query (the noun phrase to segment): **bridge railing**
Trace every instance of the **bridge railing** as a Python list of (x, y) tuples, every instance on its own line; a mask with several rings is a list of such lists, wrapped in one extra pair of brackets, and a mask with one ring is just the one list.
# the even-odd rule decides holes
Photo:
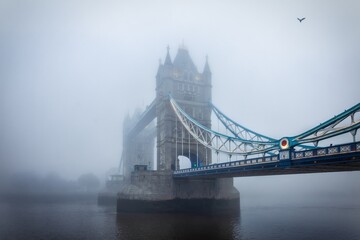
[(360, 142), (354, 142), (356, 143), (351, 143), (338, 145), (313, 149), (314, 150), (309, 150), (293, 152), (292, 155), (292, 160), (296, 160), (306, 158), (320, 157), (324, 156), (335, 155), (344, 153), (348, 153), (358, 151), (360, 151)]
[[(355, 143), (342, 144), (333, 146), (317, 148), (312, 150), (298, 151), (291, 151), (291, 160), (297, 161), (296, 160), (313, 158), (320, 157), (335, 155), (339, 155), (347, 153), (356, 152), (360, 152), (360, 142), (353, 142)], [(176, 170), (172, 173), (177, 174), (188, 173), (202, 171), (227, 168), (243, 166), (251, 166), (261, 164), (272, 163), (277, 162), (281, 162), (279, 154), (274, 156), (264, 157), (260, 157), (249, 159), (233, 161), (212, 164), (195, 168), (191, 168)]]
[(192, 168), (182, 169), (174, 171), (174, 174), (180, 173), (184, 173), (198, 171), (208, 170), (213, 169), (217, 169), (233, 167), (249, 165), (253, 165), (265, 163), (270, 162), (277, 162), (279, 161), (279, 157), (280, 156), (276, 155), (275, 156), (254, 158), (243, 160), (238, 160), (229, 162), (217, 163), (204, 166), (196, 168)]

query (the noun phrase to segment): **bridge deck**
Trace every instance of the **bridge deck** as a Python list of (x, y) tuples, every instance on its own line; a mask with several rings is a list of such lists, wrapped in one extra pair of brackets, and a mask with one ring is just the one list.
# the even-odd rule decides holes
[(196, 177), (216, 178), (229, 177), (260, 176), (273, 175), (293, 174), (314, 173), (352, 171), (360, 171), (360, 142), (356, 142), (354, 143), (345, 144), (321, 148), (317, 148), (312, 150), (300, 151), (283, 151), (278, 155), (270, 157), (263, 157), (251, 159), (216, 164), (195, 168), (178, 170), (173, 172), (173, 178)]

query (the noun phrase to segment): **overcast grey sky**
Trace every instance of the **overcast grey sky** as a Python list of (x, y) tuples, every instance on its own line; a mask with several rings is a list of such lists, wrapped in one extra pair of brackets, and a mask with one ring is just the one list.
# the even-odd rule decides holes
[[(151, 103), (155, 95), (155, 77), (160, 58), (165, 59), (167, 44), (173, 59), (180, 44), (184, 41), (198, 70), (202, 71), (207, 54), (213, 75), (213, 102), (226, 114), (249, 128), (275, 138), (300, 133), (360, 102), (360, 2), (356, 0), (318, 1), (231, 1), (138, 1), (49, 1), (1, 0), (0, 5), (0, 159), (2, 175), (17, 171), (34, 170), (42, 174), (53, 170), (66, 177), (75, 178), (83, 172), (94, 172), (99, 175), (118, 165), (122, 149), (122, 123), (124, 115)], [(307, 17), (301, 24), (296, 17)]]

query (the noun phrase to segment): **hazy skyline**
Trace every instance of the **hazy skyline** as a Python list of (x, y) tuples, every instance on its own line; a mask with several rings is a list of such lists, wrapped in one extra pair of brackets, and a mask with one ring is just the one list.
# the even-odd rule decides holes
[[(1, 168), (0, 174), (5, 175), (15, 171), (35, 171), (41, 174), (56, 172), (65, 177), (76, 178), (82, 173), (91, 172), (101, 175), (111, 168), (118, 166), (122, 150), (122, 123), (125, 115), (151, 103), (155, 95), (155, 78), (160, 58), (164, 60), (168, 44), (172, 60), (183, 40), (198, 70), (202, 71), (207, 55), (212, 73), (213, 101), (221, 110), (233, 119), (255, 131), (277, 138), (294, 135), (310, 128), (360, 102), (360, 30), (359, 23), (360, 3), (356, 1), (208, 1), (59, 1), (19, 1), (3, 0), (0, 4), (0, 155)], [(300, 23), (296, 18), (307, 17)]]

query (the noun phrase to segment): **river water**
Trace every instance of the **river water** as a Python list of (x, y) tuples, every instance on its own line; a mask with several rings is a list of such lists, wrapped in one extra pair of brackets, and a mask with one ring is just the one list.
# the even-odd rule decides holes
[(98, 206), (96, 201), (44, 202), (20, 203), (22, 202), (12, 203), (2, 201), (0, 205), (0, 239), (117, 239), (243, 239), (247, 240), (254, 239), (275, 239), (279, 240), (314, 239), (339, 239), (356, 240), (360, 239), (360, 208), (344, 207), (328, 207), (274, 206), (241, 206), (240, 216), (203, 216), (187, 214), (124, 214), (118, 215), (114, 206)]

